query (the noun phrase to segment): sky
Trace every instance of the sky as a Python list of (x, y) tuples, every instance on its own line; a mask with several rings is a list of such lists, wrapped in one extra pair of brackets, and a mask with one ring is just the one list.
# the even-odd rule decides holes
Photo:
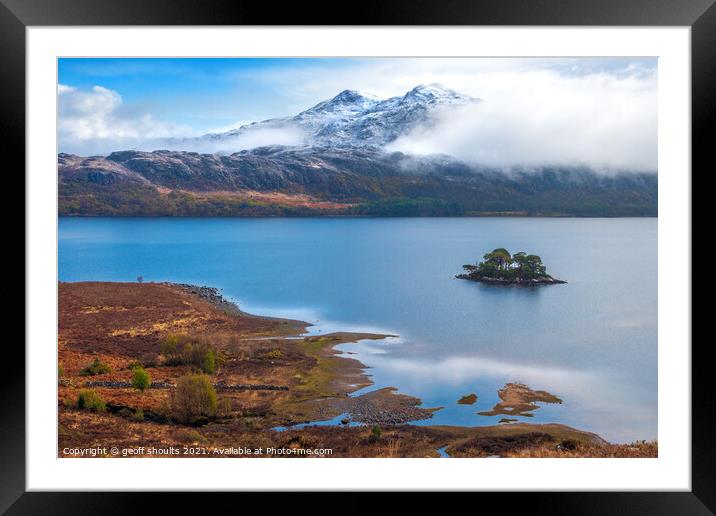
[(384, 98), (401, 95), (419, 84), (437, 83), (484, 100), (476, 107), (439, 118), (431, 127), (419, 127), (393, 144), (391, 149), (418, 154), (444, 153), (469, 161), (505, 166), (552, 163), (582, 163), (598, 167), (656, 170), (657, 116), (657, 58), (190, 58), (62, 58), (58, 60), (59, 151), (86, 155), (107, 153), (115, 150), (146, 147), (162, 139), (191, 137), (213, 132), (222, 132), (247, 123), (296, 114), (348, 88)]

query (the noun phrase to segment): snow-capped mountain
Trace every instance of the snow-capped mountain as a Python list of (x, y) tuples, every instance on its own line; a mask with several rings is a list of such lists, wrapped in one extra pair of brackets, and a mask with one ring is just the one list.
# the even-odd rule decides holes
[(205, 134), (202, 139), (220, 143), (229, 147), (232, 139), (237, 139), (257, 130), (289, 130), (300, 131), (307, 145), (353, 147), (369, 146), (382, 147), (421, 124), (430, 124), (439, 109), (446, 109), (479, 101), (479, 99), (456, 92), (439, 84), (417, 86), (403, 95), (385, 99), (367, 95), (351, 90), (344, 90), (330, 100), (323, 101), (293, 117), (267, 120), (250, 124), (222, 133)]
[[(205, 216), (354, 215), (390, 216), (486, 214), (505, 213), (545, 215), (608, 216), (657, 215), (658, 186), (656, 174), (619, 173), (604, 175), (582, 167), (534, 167), (529, 170), (504, 171), (465, 162), (446, 155), (411, 155), (392, 150), (388, 144), (419, 126), (430, 125), (443, 111), (479, 101), (438, 85), (417, 86), (402, 96), (382, 99), (347, 90), (292, 117), (260, 121), (227, 132), (165, 142), (150, 152), (130, 148), (101, 156), (84, 157), (67, 154), (58, 155), (59, 213), (64, 215)], [(291, 143), (277, 140), (289, 133), (301, 135)]]

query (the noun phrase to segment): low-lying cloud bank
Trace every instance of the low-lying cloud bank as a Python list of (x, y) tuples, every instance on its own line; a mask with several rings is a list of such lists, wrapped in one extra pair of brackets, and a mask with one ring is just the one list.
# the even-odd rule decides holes
[(483, 101), (475, 105), (438, 113), (434, 124), (416, 129), (392, 143), (388, 150), (400, 151), (410, 154), (445, 154), (470, 162), (499, 167), (542, 165), (585, 165), (600, 169), (629, 169), (643, 171), (657, 171), (657, 85), (655, 73), (620, 76), (598, 74), (575, 77), (564, 76), (552, 71), (534, 71), (527, 73), (509, 73), (493, 78), (489, 93), (482, 95)]
[(298, 146), (308, 143), (306, 134), (299, 127), (288, 125), (278, 127), (247, 127), (235, 136), (214, 140), (208, 137), (197, 140), (183, 142), (177, 150), (193, 150), (199, 152), (222, 153), (231, 153), (263, 146), (273, 145)]

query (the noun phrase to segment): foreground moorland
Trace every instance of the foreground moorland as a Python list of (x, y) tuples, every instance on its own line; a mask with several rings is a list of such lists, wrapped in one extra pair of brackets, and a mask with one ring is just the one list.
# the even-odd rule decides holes
[[(305, 337), (306, 322), (257, 316), (244, 313), (211, 288), (177, 284), (84, 282), (59, 284), (58, 451), (60, 457), (164, 456), (253, 457), (285, 456), (378, 457), (528, 457), (656, 457), (657, 443), (609, 444), (596, 435), (559, 424), (511, 423), (486, 427), (414, 426), (411, 421), (429, 419), (437, 407), (423, 407), (420, 400), (386, 388), (351, 397), (351, 393), (371, 384), (361, 363), (336, 352), (336, 344), (386, 337), (378, 334), (344, 333)], [(533, 391), (522, 384), (508, 384), (494, 410), (507, 415), (514, 409), (529, 410), (534, 401), (560, 402), (544, 391)], [(335, 420), (335, 425), (301, 427), (305, 422)]]

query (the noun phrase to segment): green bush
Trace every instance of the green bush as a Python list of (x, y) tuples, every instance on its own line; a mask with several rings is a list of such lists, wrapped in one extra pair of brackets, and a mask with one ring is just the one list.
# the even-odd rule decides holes
[(180, 336), (176, 335), (168, 335), (162, 343), (161, 346), (161, 354), (165, 356), (167, 360), (169, 364), (169, 360), (177, 356), (180, 342)]
[(202, 362), (202, 369), (205, 373), (209, 374), (213, 374), (216, 367), (216, 362), (214, 350), (210, 349), (203, 353)]
[(138, 366), (133, 369), (132, 383), (131, 381), (133, 387), (143, 392), (146, 389), (151, 385), (151, 376), (142, 366)]
[(99, 358), (95, 358), (94, 361), (80, 372), (80, 376), (94, 376), (94, 375), (110, 373), (111, 371), (110, 367), (106, 364), (100, 361)]
[(267, 359), (279, 359), (283, 357), (283, 352), (282, 354), (281, 350), (276, 349), (267, 352), (262, 356)]
[(376, 424), (372, 427), (371, 434), (371, 438), (375, 440), (381, 439), (382, 435), (382, 430), (380, 426)]
[(132, 419), (139, 422), (144, 420), (144, 413), (142, 408), (137, 408), (131, 416)]
[(89, 389), (79, 391), (77, 401), (77, 408), (81, 410), (86, 410), (96, 412), (106, 412), (106, 406), (100, 395), (94, 391)]
[(161, 345), (161, 354), (164, 356), (166, 365), (192, 365), (195, 369), (208, 374), (213, 374), (216, 370), (219, 364), (223, 361), (220, 352), (213, 346), (206, 342), (194, 339), (184, 335), (169, 335)]
[(60, 378), (64, 376), (64, 368), (62, 364), (60, 362), (58, 365), (58, 377)]
[(217, 395), (212, 385), (210, 377), (204, 374), (189, 374), (179, 378), (176, 389), (171, 396), (171, 408), (172, 418), (181, 423), (187, 424), (191, 424), (201, 417), (211, 417), (216, 414), (217, 404)]

